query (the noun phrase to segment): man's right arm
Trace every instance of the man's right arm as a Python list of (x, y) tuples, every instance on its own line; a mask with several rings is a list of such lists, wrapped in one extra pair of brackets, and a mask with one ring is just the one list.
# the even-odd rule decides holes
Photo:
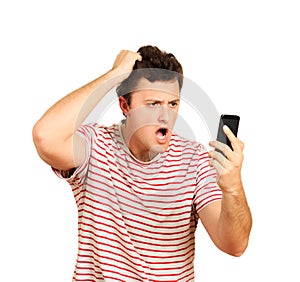
[(137, 53), (129, 51), (123, 50), (118, 55), (111, 70), (87, 84), (72, 92), (54, 104), (37, 122), (33, 128), (33, 140), (39, 155), (47, 164), (59, 170), (69, 170), (82, 164), (85, 157), (85, 151), (82, 139), (75, 133), (86, 118), (108, 91), (127, 77), (130, 73), (136, 60), (142, 60), (141, 56)]

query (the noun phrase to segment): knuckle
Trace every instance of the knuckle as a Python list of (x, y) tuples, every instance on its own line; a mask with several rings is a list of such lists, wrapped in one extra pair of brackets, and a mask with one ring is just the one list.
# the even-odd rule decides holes
[(243, 153), (239, 153), (241, 154), (238, 154), (238, 157), (239, 163), (243, 162), (244, 158), (244, 154)]
[(232, 151), (230, 147), (227, 145), (224, 146), (224, 151), (225, 155), (229, 155), (227, 154), (230, 153)]
[(245, 146), (244, 142), (240, 141), (240, 146), (242, 150), (246, 147)]

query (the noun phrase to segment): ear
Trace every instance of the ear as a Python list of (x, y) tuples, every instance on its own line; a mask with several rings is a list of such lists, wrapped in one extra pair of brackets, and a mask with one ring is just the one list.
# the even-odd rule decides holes
[(119, 99), (119, 104), (120, 108), (122, 111), (124, 116), (128, 116), (127, 115), (129, 111), (129, 107), (127, 103), (127, 100), (122, 96), (120, 96)]

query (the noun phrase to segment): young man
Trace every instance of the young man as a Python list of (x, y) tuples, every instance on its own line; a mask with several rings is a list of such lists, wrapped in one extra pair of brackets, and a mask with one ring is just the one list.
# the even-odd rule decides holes
[[(207, 152), (201, 144), (184, 139), (172, 132), (179, 106), (182, 83), (182, 67), (175, 57), (152, 46), (144, 46), (139, 49), (137, 53), (123, 50), (118, 55), (111, 70), (95, 80), (67, 95), (50, 108), (33, 127), (33, 139), (40, 157), (53, 168), (57, 175), (66, 179), (72, 188), (78, 208), (78, 257), (72, 281), (194, 281), (194, 271), (193, 266), (195, 246), (195, 230), (199, 217), (212, 240), (219, 249), (233, 256), (241, 256), (247, 246), (252, 222), (241, 179), (241, 169), (243, 158), (243, 143), (233, 135), (229, 128), (223, 128), (231, 142), (233, 150), (221, 143), (213, 141), (209, 145), (222, 151), (226, 157), (214, 150)], [(120, 124), (107, 127), (96, 124), (81, 124), (105, 94), (116, 85), (119, 98), (119, 104), (125, 118)]]

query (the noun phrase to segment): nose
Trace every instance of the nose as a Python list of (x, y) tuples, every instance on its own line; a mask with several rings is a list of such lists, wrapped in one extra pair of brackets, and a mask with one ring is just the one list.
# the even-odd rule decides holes
[(169, 110), (167, 106), (162, 105), (162, 106), (159, 107), (158, 120), (159, 122), (164, 123), (168, 123), (170, 119), (170, 115)]

